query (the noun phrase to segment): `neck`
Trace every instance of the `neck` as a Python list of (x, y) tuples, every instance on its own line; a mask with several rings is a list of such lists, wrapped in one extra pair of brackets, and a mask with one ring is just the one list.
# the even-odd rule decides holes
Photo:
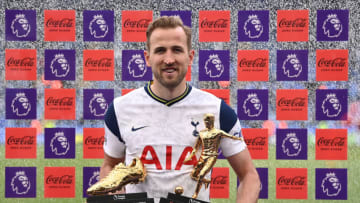
[(178, 86), (171, 88), (162, 86), (162, 85), (154, 81), (150, 86), (153, 93), (157, 96), (166, 100), (171, 100), (178, 97), (184, 93), (186, 89), (186, 82), (185, 80), (178, 85)]

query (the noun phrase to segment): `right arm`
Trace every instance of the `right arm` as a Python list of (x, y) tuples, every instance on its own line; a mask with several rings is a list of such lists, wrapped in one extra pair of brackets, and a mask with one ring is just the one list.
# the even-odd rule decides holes
[(100, 169), (100, 179), (102, 179), (106, 177), (109, 173), (118, 163), (123, 162), (124, 164), (125, 159), (123, 158), (114, 158), (110, 156), (105, 153), (104, 154), (104, 159)]

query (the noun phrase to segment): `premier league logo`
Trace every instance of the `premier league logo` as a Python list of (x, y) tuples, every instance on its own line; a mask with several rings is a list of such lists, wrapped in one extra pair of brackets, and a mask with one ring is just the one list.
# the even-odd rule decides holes
[(6, 119), (35, 119), (36, 117), (36, 89), (6, 89)]
[(239, 11), (238, 14), (238, 41), (268, 41), (269, 39), (269, 11), (264, 10), (266, 11)]
[(75, 50), (45, 50), (45, 80), (75, 80), (75, 69), (76, 69), (75, 65), (76, 61), (75, 56), (76, 55)]
[(75, 129), (73, 128), (45, 128), (45, 158), (75, 158)]
[(89, 11), (85, 10), (83, 13), (83, 18), (84, 26), (83, 24), (84, 32), (84, 41), (113, 41), (114, 39), (114, 12), (112, 11)]
[(36, 39), (36, 11), (30, 10), (6, 10), (6, 39), (9, 40), (13, 40), (24, 41), (28, 40), (31, 41), (35, 41)]
[(285, 75), (290, 78), (298, 77), (302, 71), (302, 66), (299, 59), (298, 59), (296, 54), (289, 54), (286, 59), (283, 63), (283, 65), (282, 67), (284, 75)]
[(152, 72), (150, 67), (146, 66), (144, 55), (144, 51), (142, 50), (123, 50), (122, 53), (122, 76), (124, 81), (144, 81), (151, 80), (152, 78)]
[(217, 78), (221, 76), (224, 71), (224, 66), (222, 63), (222, 62), (217, 54), (213, 54), (215, 55), (210, 55), (205, 63), (205, 73), (211, 78)]
[(308, 77), (308, 50), (278, 50), (277, 53), (277, 80), (280, 81), (306, 81)]
[(247, 97), (244, 102), (242, 107), (243, 107), (244, 112), (247, 116), (252, 117), (256, 117), (260, 115), (263, 109), (263, 106), (261, 102), (256, 93), (252, 93), (254, 94), (248, 94)]
[(245, 35), (252, 39), (257, 38), (259, 38), (262, 34), (264, 30), (264, 29), (263, 25), (261, 21), (258, 17), (257, 15), (249, 15), (248, 18), (249, 19), (245, 21), (244, 29), (245, 33)]
[(68, 74), (70, 70), (70, 66), (68, 62), (64, 56), (64, 54), (56, 54), (52, 60), (50, 65), (51, 73), (57, 77), (66, 77)]
[(276, 132), (276, 158), (279, 159), (289, 159), (306, 160), (307, 158), (307, 129), (277, 129)]
[(25, 173), (25, 171), (17, 171), (11, 181), (11, 185), (12, 191), (19, 195), (27, 194), (31, 187), (31, 183), (30, 183), (29, 179)]
[(334, 90), (316, 90), (316, 119), (319, 120), (346, 120), (347, 118), (347, 100), (348, 94), (347, 90), (343, 89), (338, 89)]
[(92, 20), (90, 22), (89, 27), (90, 33), (93, 37), (98, 38), (104, 38), (107, 34), (109, 30), (109, 28), (106, 21), (105, 20), (102, 15), (94, 15)]
[(98, 182), (100, 179), (100, 171), (94, 171), (92, 176), (90, 178), (88, 183), (88, 187), (90, 187), (94, 184)]
[(348, 36), (349, 16), (349, 11), (347, 10), (318, 10), (317, 13), (317, 40), (322, 41), (344, 41), (348, 40)]
[(342, 109), (342, 107), (339, 100), (337, 98), (336, 94), (327, 94), (325, 99), (323, 101), (321, 106), (323, 113), (324, 114), (328, 117), (335, 117), (339, 115)]
[(57, 132), (53, 138), (52, 138), (50, 143), (51, 151), (56, 155), (66, 155), (66, 154), (69, 150), (70, 149), (70, 145), (67, 138), (64, 133), (65, 132)]
[(170, 11), (160, 11), (160, 15), (163, 16), (176, 16), (180, 17), (184, 24), (185, 25), (191, 28), (192, 27), (191, 24), (192, 23), (191, 18), (191, 11), (183, 10), (172, 10)]
[(287, 138), (283, 139), (282, 145), (281, 145), (283, 153), (287, 155), (288, 156), (298, 156), (301, 151), (302, 147), (301, 143), (300, 142), (295, 133), (289, 133), (285, 135), (287, 136), (285, 137)]
[(34, 167), (5, 167), (5, 197), (7, 198), (12, 197), (16, 198), (27, 197), (36, 197), (36, 168)]
[(103, 119), (108, 109), (109, 105), (112, 101), (114, 97), (114, 90), (112, 89), (84, 89), (84, 119)]
[(15, 115), (20, 117), (28, 115), (31, 109), (31, 105), (29, 101), (29, 100), (25, 94), (26, 93), (16, 93), (16, 96), (12, 99), (11, 106), (12, 111)]
[(107, 102), (102, 93), (95, 93), (90, 101), (89, 106), (90, 112), (95, 116), (104, 116), (107, 111), (108, 107), (109, 100)]
[(100, 167), (83, 167), (83, 197), (88, 197), (87, 192), (86, 194), (87, 189), (100, 180)]
[(139, 78), (143, 77), (146, 73), (148, 69), (145, 63), (145, 61), (140, 54), (134, 54), (129, 61), (127, 67), (130, 75), (134, 78)]
[(225, 81), (229, 80), (229, 68), (230, 52), (227, 50), (220, 50), (214, 51), (200, 50), (199, 55), (199, 80), (202, 81)]
[(268, 114), (268, 90), (261, 90), (255, 89), (253, 90), (238, 90), (238, 113), (239, 119), (244, 120), (267, 120)]
[(331, 199), (346, 200), (347, 198), (347, 169), (330, 169), (332, 168), (327, 169), (323, 169), (317, 168), (315, 173), (316, 177), (316, 199)]

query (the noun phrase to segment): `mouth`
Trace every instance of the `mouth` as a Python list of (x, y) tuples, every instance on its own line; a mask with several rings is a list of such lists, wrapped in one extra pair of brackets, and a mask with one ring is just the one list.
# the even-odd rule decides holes
[(169, 73), (173, 73), (177, 71), (177, 69), (173, 67), (167, 67), (161, 70), (163, 71), (163, 72), (171, 74)]

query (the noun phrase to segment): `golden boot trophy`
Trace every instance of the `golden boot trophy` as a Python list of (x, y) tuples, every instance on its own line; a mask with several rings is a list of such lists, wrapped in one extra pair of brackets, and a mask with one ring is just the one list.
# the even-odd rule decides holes
[(215, 164), (218, 156), (218, 151), (220, 143), (221, 138), (229, 138), (237, 140), (244, 140), (240, 137), (233, 136), (221, 130), (214, 128), (214, 122), (215, 118), (213, 114), (204, 114), (204, 121), (206, 129), (200, 131), (198, 139), (189, 157), (188, 157), (183, 161), (186, 162), (192, 159), (198, 149), (198, 148), (202, 147), (201, 154), (197, 164), (194, 168), (191, 174), (191, 178), (198, 182), (194, 193), (192, 198), (196, 199), (199, 193), (203, 183), (207, 189), (211, 181), (212, 180), (204, 178), (206, 174), (210, 171)]
[(114, 191), (122, 189), (126, 185), (130, 183), (136, 184), (145, 180), (146, 174), (146, 170), (143, 164), (139, 158), (134, 158), (132, 162), (129, 166), (126, 166), (122, 163), (117, 164), (109, 174), (104, 178), (90, 187), (87, 191), (87, 195), (104, 195), (110, 192), (114, 192)]

